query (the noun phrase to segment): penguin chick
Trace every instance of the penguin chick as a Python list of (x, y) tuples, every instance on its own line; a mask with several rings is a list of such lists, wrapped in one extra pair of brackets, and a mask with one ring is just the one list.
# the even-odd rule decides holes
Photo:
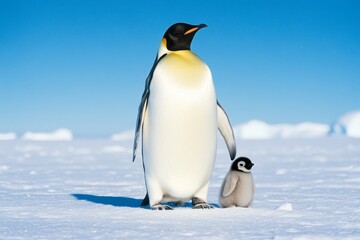
[(224, 181), (221, 188), (219, 200), (221, 207), (227, 208), (228, 207), (251, 207), (253, 201), (255, 190), (255, 185), (253, 177), (250, 171), (254, 164), (251, 161), (251, 160), (245, 157), (239, 157), (232, 163), (231, 168)]

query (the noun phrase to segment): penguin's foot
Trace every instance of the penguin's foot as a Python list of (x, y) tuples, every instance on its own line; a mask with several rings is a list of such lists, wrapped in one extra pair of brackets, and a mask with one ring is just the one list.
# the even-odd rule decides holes
[(151, 207), (152, 210), (173, 210), (173, 208), (167, 205), (161, 204), (162, 203), (159, 203), (155, 204), (152, 206)]
[(184, 206), (184, 202), (180, 201), (175, 201), (177, 202), (170, 202), (170, 204), (177, 207), (181, 207)]
[(196, 209), (212, 209), (215, 207), (211, 205), (210, 205), (204, 201), (198, 198), (194, 197), (192, 199), (193, 208)]
[(211, 205), (210, 205), (207, 203), (200, 203), (193, 206), (194, 209), (212, 209), (215, 207)]

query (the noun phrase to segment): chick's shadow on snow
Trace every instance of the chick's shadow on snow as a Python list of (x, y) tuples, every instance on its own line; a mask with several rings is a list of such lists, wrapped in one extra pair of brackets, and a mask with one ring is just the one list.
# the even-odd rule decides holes
[(144, 208), (140, 206), (142, 201), (142, 199), (138, 199), (126, 197), (116, 196), (99, 196), (87, 194), (72, 194), (70, 195), (74, 197), (78, 200), (81, 200), (99, 204), (115, 206), (116, 207), (123, 207), (140, 208)]

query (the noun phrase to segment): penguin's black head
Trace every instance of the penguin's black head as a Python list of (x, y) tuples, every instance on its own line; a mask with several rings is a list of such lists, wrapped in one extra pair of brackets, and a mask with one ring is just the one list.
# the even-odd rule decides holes
[(233, 162), (231, 166), (231, 170), (239, 171), (244, 172), (250, 172), (250, 171), (254, 164), (251, 161), (251, 160), (245, 157), (239, 157)]
[(184, 23), (177, 23), (173, 25), (164, 33), (163, 39), (165, 39), (167, 49), (171, 51), (186, 50), (190, 50), (190, 46), (193, 38), (195, 34), (198, 30), (207, 26), (206, 24), (194, 25), (192, 25)]

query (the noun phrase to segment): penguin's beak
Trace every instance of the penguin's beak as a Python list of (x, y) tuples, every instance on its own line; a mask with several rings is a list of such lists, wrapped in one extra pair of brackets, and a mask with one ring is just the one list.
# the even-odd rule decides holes
[(199, 29), (207, 27), (209, 27), (205, 24), (201, 24), (197, 26), (198, 28)]
[(202, 28), (207, 27), (207, 25), (205, 24), (200, 24), (188, 30), (183, 34), (186, 35), (187, 35), (193, 32), (195, 32), (201, 29)]

